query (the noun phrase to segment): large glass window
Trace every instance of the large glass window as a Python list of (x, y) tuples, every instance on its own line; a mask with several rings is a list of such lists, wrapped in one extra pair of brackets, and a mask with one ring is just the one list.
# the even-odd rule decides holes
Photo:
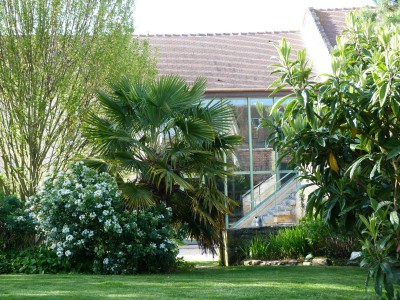
[(276, 162), (278, 156), (269, 145), (266, 145), (266, 139), (272, 132), (266, 128), (260, 127), (260, 119), (268, 114), (260, 115), (257, 108), (261, 103), (265, 107), (271, 107), (274, 103), (274, 98), (233, 98), (229, 100), (233, 107), (235, 115), (235, 119), (232, 124), (232, 134), (237, 134), (243, 136), (243, 142), (227, 160), (234, 165), (233, 171), (237, 176), (228, 179), (226, 188), (228, 196), (235, 200), (239, 204), (235, 208), (232, 216), (229, 216), (229, 225), (233, 224), (252, 211), (258, 205), (275, 191), (277, 181), (285, 175), (288, 171), (284, 161), (277, 167)]

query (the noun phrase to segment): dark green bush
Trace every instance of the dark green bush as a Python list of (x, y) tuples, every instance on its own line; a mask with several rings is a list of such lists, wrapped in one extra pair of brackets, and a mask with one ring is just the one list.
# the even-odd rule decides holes
[(352, 251), (360, 251), (361, 247), (359, 241), (359, 237), (353, 232), (341, 227), (333, 228), (331, 227), (322, 220), (318, 219), (317, 220), (303, 219), (300, 226), (304, 228), (309, 246), (309, 251), (315, 256), (325, 256), (334, 259), (348, 259)]
[(0, 273), (16, 273), (35, 274), (50, 273), (69, 272), (71, 269), (68, 262), (60, 260), (55, 253), (44, 247), (36, 246), (37, 247), (27, 248), (21, 251), (8, 251), (0, 255)]
[(0, 253), (12, 250), (22, 250), (27, 247), (33, 246), (35, 241), (35, 229), (33, 220), (25, 210), (24, 203), (15, 196), (11, 195), (6, 195), (0, 190)]

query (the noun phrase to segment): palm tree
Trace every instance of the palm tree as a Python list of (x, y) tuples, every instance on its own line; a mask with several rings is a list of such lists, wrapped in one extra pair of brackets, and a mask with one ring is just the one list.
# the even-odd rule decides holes
[(221, 192), (221, 184), (226, 176), (232, 175), (226, 170), (229, 166), (224, 160), (224, 156), (232, 152), (235, 146), (241, 143), (242, 137), (229, 134), (234, 117), (232, 108), (227, 101), (207, 101), (202, 98), (207, 82), (203, 79), (197, 79), (191, 87), (180, 76), (168, 75), (147, 83), (130, 80), (125, 78), (112, 85), (110, 94), (100, 90), (98, 97), (100, 107), (99, 111), (90, 113), (84, 129), (84, 133), (93, 146), (95, 157), (86, 160), (87, 164), (100, 170), (109, 172), (115, 175), (129, 207), (140, 208), (162, 202), (172, 209), (176, 226), (188, 226), (188, 232), (191, 237), (199, 240), (204, 250), (213, 250), (216, 245), (222, 245), (221, 232), (224, 228), (223, 215), (230, 212), (233, 202)]

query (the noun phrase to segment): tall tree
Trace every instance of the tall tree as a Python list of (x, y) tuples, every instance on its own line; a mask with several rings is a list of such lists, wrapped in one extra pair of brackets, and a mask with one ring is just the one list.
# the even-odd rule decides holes
[(162, 76), (151, 83), (125, 79), (119, 81), (112, 86), (111, 93), (100, 92), (98, 98), (101, 107), (100, 116), (98, 111), (91, 113), (84, 130), (98, 154), (98, 159), (86, 160), (89, 165), (116, 175), (124, 197), (131, 206), (139, 207), (161, 202), (172, 208), (174, 219), (177, 225), (188, 225), (189, 234), (200, 241), (204, 248), (213, 250), (215, 245), (221, 246), (224, 227), (224, 214), (229, 213), (232, 201), (221, 192), (222, 182), (226, 176), (231, 174), (225, 170), (229, 165), (224, 162), (224, 155), (228, 155), (241, 141), (241, 137), (229, 134), (234, 117), (232, 108), (227, 101), (206, 101), (202, 99), (205, 87), (205, 80), (198, 80), (190, 87), (180, 76)]
[(7, 0), (0, 2), (0, 171), (0, 185), (8, 193), (17, 193), (23, 199), (35, 193), (37, 186), (47, 172), (60, 169), (74, 154), (82, 151), (84, 142), (79, 133), (82, 121), (94, 98), (95, 89), (106, 86), (107, 81), (123, 74), (151, 77), (155, 74), (155, 62), (149, 58), (149, 47), (132, 39), (133, 21), (132, 14), (133, 0)]

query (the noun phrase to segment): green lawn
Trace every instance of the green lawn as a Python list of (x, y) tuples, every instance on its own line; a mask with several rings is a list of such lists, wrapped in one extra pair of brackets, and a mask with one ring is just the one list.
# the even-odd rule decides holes
[(364, 285), (366, 271), (356, 267), (291, 267), (287, 266), (273, 267), (236, 267), (223, 268), (206, 266), (189, 271), (163, 275), (109, 276), (98, 276), (70, 274), (66, 275), (0, 275), (0, 299), (158, 299), (290, 299), (303, 300), (318, 299), (375, 299), (372, 287), (365, 294)]

